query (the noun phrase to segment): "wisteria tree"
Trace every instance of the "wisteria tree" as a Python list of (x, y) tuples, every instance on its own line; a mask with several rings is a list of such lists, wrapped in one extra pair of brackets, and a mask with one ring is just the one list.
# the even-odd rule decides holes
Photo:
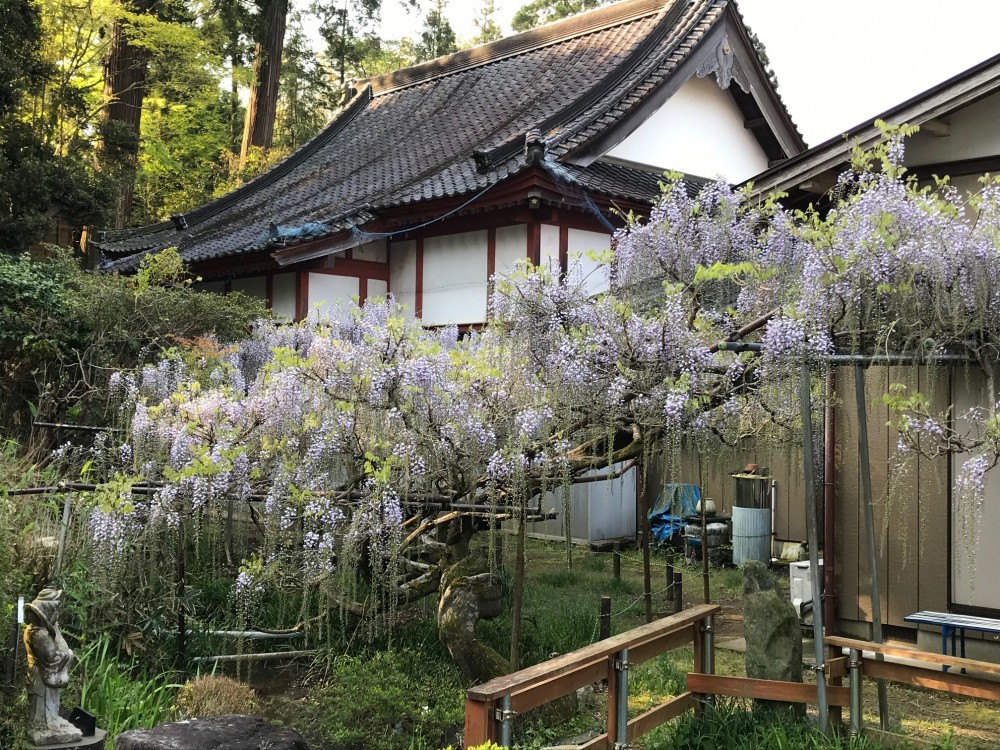
[[(832, 353), (900, 353), (930, 360), (941, 352), (964, 352), (982, 367), (993, 389), (992, 365), (1000, 338), (1000, 188), (991, 182), (971, 201), (944, 183), (926, 189), (907, 179), (901, 164), (904, 132), (895, 131), (872, 153), (860, 153), (836, 187), (836, 202), (827, 214), (787, 212), (777, 199), (757, 202), (721, 183), (693, 197), (673, 178), (648, 219), (631, 225), (616, 236), (607, 293), (590, 295), (581, 271), (525, 267), (510, 279), (497, 279), (488, 326), (461, 339), (455, 329), (425, 330), (388, 299), (288, 327), (262, 324), (239, 347), (168, 357), (155, 367), (117, 377), (126, 439), (98, 441), (90, 469), (109, 480), (91, 509), (89, 550), (116, 576), (135, 575), (156, 558), (147, 551), (165, 539), (182, 550), (185, 541), (213, 531), (236, 508), (248, 508), (256, 531), (241, 542), (228, 531), (223, 544), (243, 613), (265, 587), (298, 587), (334, 611), (353, 613), (376, 627), (390, 627), (400, 605), (437, 593), (439, 632), (468, 681), (481, 680), (506, 670), (509, 663), (475, 638), (476, 621), (499, 614), (499, 586), (488, 556), (469, 554), (473, 532), (511, 518), (522, 523), (554, 497), (569, 511), (568, 487), (586, 471), (659, 456), (674, 462), (687, 445), (785, 439), (801, 422), (794, 391), (803, 360), (821, 372)], [(920, 394), (896, 389), (892, 399), (902, 444), (916, 453), (970, 452), (959, 486), (981, 498), (984, 471), (1000, 458), (1000, 425), (993, 398), (960, 435)], [(732, 342), (751, 338), (759, 345), (735, 352)]]

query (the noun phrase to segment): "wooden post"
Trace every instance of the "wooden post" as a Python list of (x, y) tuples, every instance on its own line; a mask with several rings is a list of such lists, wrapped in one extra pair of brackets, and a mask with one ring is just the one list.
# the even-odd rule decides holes
[(683, 608), (683, 580), (682, 573), (678, 571), (675, 571), (673, 580), (674, 602), (674, 614), (680, 613)]
[(525, 543), (526, 527), (524, 507), (519, 508), (516, 549), (516, 558), (513, 591), (512, 622), (510, 652), (510, 672), (519, 670), (521, 629), (522, 627), (523, 597), (525, 570)]
[(616, 668), (617, 654), (612, 654), (608, 656), (607, 681), (607, 713), (606, 724), (608, 740), (608, 748), (613, 748), (618, 732), (619, 698), (619, 687), (620, 673)]
[(609, 638), (611, 634), (611, 596), (602, 596), (600, 601), (599, 622), (599, 640), (603, 640)]
[(621, 580), (621, 557), (620, 544), (616, 542), (613, 545), (613, 576), (615, 580)]
[(499, 730), (494, 713), (495, 701), (479, 701), (466, 699), (464, 735), (464, 744), (466, 748), (484, 744), (488, 742), (496, 742), (499, 738)]
[(653, 621), (650, 546), (651, 530), (649, 520), (644, 478), (644, 465), (639, 461), (635, 467), (636, 475), (636, 490), (641, 510), (643, 578), (644, 592), (645, 616), (646, 622), (649, 623)]

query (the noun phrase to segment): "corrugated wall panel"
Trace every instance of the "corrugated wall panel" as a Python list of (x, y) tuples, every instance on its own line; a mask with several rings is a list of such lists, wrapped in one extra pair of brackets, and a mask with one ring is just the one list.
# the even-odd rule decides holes
[(859, 599), (859, 585), (862, 568), (867, 571), (866, 559), (863, 553), (864, 541), (859, 491), (859, 469), (857, 439), (857, 416), (854, 408), (855, 398), (854, 376), (852, 368), (838, 368), (836, 376), (836, 392), (841, 406), (835, 410), (837, 445), (835, 516), (835, 530), (836, 542), (834, 556), (838, 598), (838, 616), (843, 619), (860, 620)]
[[(885, 529), (887, 569), (886, 589), (888, 593), (886, 622), (893, 625), (908, 626), (903, 617), (918, 611), (919, 496), (921, 489), (918, 479), (917, 461), (912, 459), (905, 469), (895, 466), (898, 459), (898, 432), (887, 428), (887, 459), (889, 470), (895, 470), (896, 476), (886, 488), (885, 508), (888, 518), (888, 525)], [(918, 389), (918, 374), (915, 367), (890, 367), (888, 373), (888, 383), (901, 383), (911, 390)], [(883, 423), (889, 419), (888, 407), (880, 407), (879, 412), (880, 416), (884, 414)]]
[[(948, 553), (949, 475), (947, 458), (929, 459), (920, 457), (918, 467), (919, 485), (918, 528), (918, 610), (930, 610), (945, 611), (948, 606)], [(938, 405), (950, 402), (952, 374), (944, 368), (919, 368), (919, 389)]]

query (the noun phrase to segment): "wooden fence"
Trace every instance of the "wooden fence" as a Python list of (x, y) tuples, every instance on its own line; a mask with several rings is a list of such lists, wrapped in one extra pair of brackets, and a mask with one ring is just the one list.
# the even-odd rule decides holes
[[(850, 651), (846, 666), (850, 679), (851, 734), (859, 734), (864, 730), (861, 697), (863, 676), (887, 680), (912, 686), (1000, 702), (1000, 664), (922, 651), (911, 647), (870, 643), (866, 641), (833, 636), (824, 638), (826, 645)], [(907, 660), (907, 662), (884, 662), (884, 656)], [(865, 656), (866, 652), (874, 653), (874, 657)], [(946, 669), (954, 669), (962, 672), (942, 671)], [(979, 677), (964, 673), (975, 672)]]
[[(607, 679), (607, 731), (584, 745), (578, 750), (613, 750), (630, 745), (635, 739), (690, 709), (697, 709), (706, 697), (719, 695), (817, 705), (817, 685), (714, 675), (714, 644), (713, 617), (721, 608), (715, 605), (697, 605), (676, 614), (467, 690), (465, 748), (491, 741), (510, 747), (513, 717), (569, 694), (581, 687)], [(1000, 702), (1000, 664), (926, 652), (909, 647), (877, 644), (840, 637), (826, 637), (825, 644), (834, 649), (849, 649), (849, 656), (828, 659), (823, 670), (827, 679), (826, 702), (830, 707), (849, 707), (851, 734), (863, 732), (861, 693), (863, 676)], [(694, 646), (694, 671), (687, 675), (687, 691), (632, 719), (627, 718), (629, 668), (690, 642)], [(912, 663), (886, 662), (884, 657), (904, 658)], [(850, 678), (849, 688), (838, 684), (845, 675)], [(863, 655), (873, 651), (875, 658)]]
[(467, 695), (464, 742), (466, 748), (493, 741), (508, 747), (511, 743), (511, 724), (514, 716), (570, 694), (578, 688), (607, 679), (607, 732), (582, 746), (580, 750), (595, 750), (629, 744), (636, 738), (697, 705), (696, 697), (690, 690), (631, 720), (627, 720), (628, 671), (632, 667), (670, 650), (689, 644), (694, 645), (694, 664), (704, 673), (714, 672), (714, 648), (713, 617), (721, 608), (716, 605), (699, 605), (616, 636), (469, 689)]

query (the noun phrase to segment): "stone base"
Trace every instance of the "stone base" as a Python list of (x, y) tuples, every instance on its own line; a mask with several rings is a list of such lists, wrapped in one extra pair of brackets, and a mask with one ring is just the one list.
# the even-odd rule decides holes
[(73, 750), (91, 748), (98, 750), (104, 746), (107, 734), (105, 730), (101, 729), (96, 729), (95, 735), (91, 737), (83, 737), (79, 739), (68, 743), (48, 744), (34, 744), (31, 746), (39, 750)]
[(72, 747), (72, 743), (79, 741), (82, 737), (82, 731), (61, 716), (47, 716), (44, 724), (40, 722), (33, 726), (30, 732), (32, 743), (37, 747), (43, 747), (57, 745), (62, 745)]

